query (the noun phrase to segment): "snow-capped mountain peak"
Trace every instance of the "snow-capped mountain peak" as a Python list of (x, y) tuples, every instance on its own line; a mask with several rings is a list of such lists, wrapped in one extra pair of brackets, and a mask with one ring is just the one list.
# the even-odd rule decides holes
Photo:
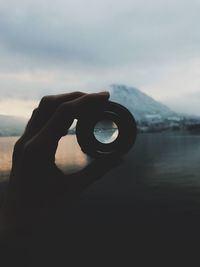
[(133, 87), (128, 87), (124, 85), (119, 85), (113, 84), (115, 85), (111, 85), (110, 91), (111, 95), (111, 100), (112, 100), (121, 104), (128, 108), (134, 115), (138, 121), (139, 120), (146, 118), (148, 116), (162, 117), (165, 118), (171, 116), (175, 116), (175, 113), (166, 106), (163, 104), (155, 100), (151, 97), (139, 90)]

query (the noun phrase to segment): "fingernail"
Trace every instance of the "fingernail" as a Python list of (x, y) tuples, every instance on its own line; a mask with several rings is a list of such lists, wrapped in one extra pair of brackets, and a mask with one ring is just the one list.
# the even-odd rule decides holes
[(110, 95), (109, 91), (103, 91), (99, 93), (100, 95), (104, 96), (109, 97)]

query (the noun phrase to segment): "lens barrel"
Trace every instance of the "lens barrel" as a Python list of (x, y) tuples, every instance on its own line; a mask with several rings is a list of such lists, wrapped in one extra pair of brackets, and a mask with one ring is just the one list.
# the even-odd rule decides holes
[[(104, 104), (99, 106), (97, 105), (88, 108), (84, 115), (80, 116), (77, 123), (76, 128), (76, 132), (77, 140), (83, 152), (94, 158), (99, 157), (113, 157), (120, 156), (126, 153), (131, 149), (135, 142), (137, 134), (137, 128), (135, 119), (128, 109), (121, 105), (112, 101), (108, 101)], [(119, 133), (117, 138), (113, 142), (105, 144), (98, 141), (95, 137), (94, 132), (95, 126), (98, 122), (108, 120), (113, 122), (117, 125)]]

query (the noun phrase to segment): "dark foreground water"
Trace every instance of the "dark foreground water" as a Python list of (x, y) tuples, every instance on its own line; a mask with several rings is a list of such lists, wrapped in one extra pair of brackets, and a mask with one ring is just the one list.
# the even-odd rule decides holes
[[(194, 239), (198, 239), (200, 235), (200, 166), (199, 162), (200, 156), (200, 135), (196, 134), (180, 133), (169, 133), (165, 134), (144, 134), (138, 136), (135, 147), (132, 150), (124, 159), (123, 163), (115, 169), (106, 174), (102, 179), (91, 186), (82, 194), (80, 200), (74, 204), (73, 209), (66, 209), (66, 216), (56, 214), (55, 218), (63, 225), (72, 224), (81, 227), (84, 225), (95, 227), (101, 225), (114, 227), (118, 225), (120, 230), (134, 231), (144, 239), (149, 235), (156, 236), (161, 238)], [(61, 145), (57, 154), (57, 161), (63, 170), (68, 170), (73, 172), (80, 169), (88, 163), (88, 159), (80, 150), (76, 142), (75, 136), (69, 136), (63, 140)], [(0, 138), (0, 145), (1, 160), (0, 171), (4, 181), (11, 164), (10, 158), (13, 144), (16, 139), (10, 138)], [(62, 201), (61, 208), (65, 208), (65, 200)]]
[(200, 240), (200, 185), (200, 135), (182, 133), (172, 134), (146, 134), (138, 136), (136, 144), (132, 151), (124, 158), (124, 163), (120, 166), (106, 175), (103, 179), (88, 190), (82, 197), (81, 202), (83, 209), (81, 221), (89, 221), (100, 222), (104, 224), (109, 223), (113, 224), (118, 223), (126, 226), (129, 231), (135, 231), (144, 238), (149, 235), (175, 239), (196, 239)]

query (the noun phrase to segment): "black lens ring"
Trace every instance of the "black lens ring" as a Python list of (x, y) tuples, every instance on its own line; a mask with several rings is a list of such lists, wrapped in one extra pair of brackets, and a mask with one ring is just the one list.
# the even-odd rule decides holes
[[(108, 101), (103, 105), (99, 107), (94, 107), (88, 110), (84, 115), (79, 117), (76, 128), (76, 132), (77, 140), (83, 152), (93, 157), (106, 156), (118, 156), (127, 153), (134, 144), (136, 139), (137, 131), (136, 122), (132, 114), (123, 106), (114, 102)], [(119, 131), (118, 137), (112, 142), (108, 144), (101, 143), (95, 138), (94, 133), (94, 128), (97, 123), (103, 120), (110, 120), (114, 122), (117, 126)]]

